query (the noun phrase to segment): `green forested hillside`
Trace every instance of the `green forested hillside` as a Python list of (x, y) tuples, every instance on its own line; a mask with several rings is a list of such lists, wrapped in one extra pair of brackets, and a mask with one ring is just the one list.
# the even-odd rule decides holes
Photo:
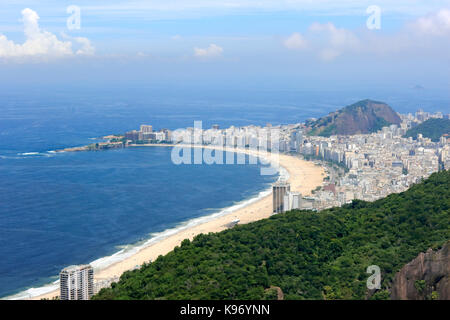
[(382, 288), (371, 298), (388, 298), (389, 294), (386, 289), (394, 275), (402, 266), (430, 247), (436, 248), (450, 238), (450, 171), (433, 174), (430, 178), (400, 194), (394, 194), (372, 203), (356, 201), (341, 208), (334, 208), (317, 213), (308, 211), (293, 211), (219, 233), (198, 236), (191, 242), (186, 240), (172, 252), (137, 270), (125, 273), (117, 284), (108, 289), (104, 289), (93, 299), (272, 299), (276, 296), (273, 290), (267, 289), (273, 286), (281, 287), (286, 299), (365, 299), (367, 294), (366, 283), (368, 276), (365, 269), (370, 265), (378, 265), (382, 272)]
[(450, 134), (450, 119), (429, 119), (415, 127), (410, 129), (406, 132), (405, 137), (412, 137), (416, 139), (419, 133), (435, 142), (439, 141), (440, 137), (445, 134)]

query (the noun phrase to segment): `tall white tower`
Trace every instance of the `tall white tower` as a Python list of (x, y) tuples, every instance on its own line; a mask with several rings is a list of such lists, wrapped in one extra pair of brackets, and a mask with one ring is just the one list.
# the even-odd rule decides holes
[(89, 300), (93, 296), (94, 290), (93, 281), (94, 275), (93, 268), (89, 265), (82, 265), (78, 266), (70, 266), (64, 269), (60, 273), (60, 300)]

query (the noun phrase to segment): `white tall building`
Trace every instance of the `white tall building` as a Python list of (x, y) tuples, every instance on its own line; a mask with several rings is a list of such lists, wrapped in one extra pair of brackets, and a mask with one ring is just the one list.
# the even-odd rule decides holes
[(284, 212), (300, 208), (301, 194), (297, 192), (289, 192), (284, 195), (284, 203), (283, 212)]
[(94, 275), (93, 268), (89, 265), (81, 265), (77, 266), (71, 266), (67, 267), (60, 272), (60, 300), (89, 300), (93, 296), (94, 292), (94, 288), (93, 281)]

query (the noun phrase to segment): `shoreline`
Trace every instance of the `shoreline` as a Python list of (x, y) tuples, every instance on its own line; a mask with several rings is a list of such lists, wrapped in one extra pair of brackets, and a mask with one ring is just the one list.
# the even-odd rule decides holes
[[(160, 255), (165, 255), (171, 251), (185, 239), (192, 240), (197, 234), (224, 231), (232, 220), (239, 219), (239, 224), (244, 224), (268, 218), (272, 215), (272, 194), (271, 188), (261, 192), (255, 197), (247, 199), (209, 215), (180, 222), (177, 226), (152, 235), (140, 245), (130, 245), (112, 255), (100, 258), (90, 263), (95, 268), (94, 277), (95, 282), (116, 279), (124, 272), (136, 268), (146, 262), (153, 261)], [(310, 195), (312, 190), (321, 185), (325, 175), (324, 168), (313, 163), (296, 157), (284, 154), (275, 154), (248, 149), (227, 148), (219, 146), (158, 144), (129, 145), (129, 147), (188, 147), (226, 151), (261, 157), (271, 163), (278, 162), (278, 173), (281, 177), (283, 170), (288, 175), (287, 180), (291, 185), (291, 190), (299, 192), (303, 195)], [(59, 284), (55, 282), (38, 288), (33, 288), (5, 298), (16, 299), (30, 299), (35, 300), (52, 298), (59, 295)], [(48, 287), (48, 292), (41, 293), (44, 289)], [(122, 255), (118, 261), (113, 261)], [(102, 267), (102, 262), (107, 265)], [(34, 290), (37, 295), (32, 295)], [(110, 260), (110, 265), (106, 262)]]

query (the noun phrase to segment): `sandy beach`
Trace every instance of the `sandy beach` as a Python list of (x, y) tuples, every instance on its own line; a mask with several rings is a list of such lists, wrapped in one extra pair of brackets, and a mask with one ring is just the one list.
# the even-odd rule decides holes
[[(195, 236), (202, 233), (219, 232), (227, 228), (227, 224), (236, 219), (240, 220), (239, 224), (244, 224), (270, 217), (272, 213), (272, 196), (271, 194), (246, 206), (228, 214), (217, 217), (209, 221), (181, 230), (175, 234), (169, 236), (142, 249), (130, 257), (99, 270), (95, 270), (95, 281), (103, 279), (108, 279), (120, 276), (122, 273), (146, 262), (153, 261), (160, 255), (164, 255), (171, 251), (185, 239), (191, 239)], [(257, 155), (276, 162), (287, 171), (289, 176), (288, 181), (291, 185), (291, 190), (299, 192), (303, 195), (310, 195), (312, 191), (318, 186), (322, 185), (325, 174), (324, 169), (312, 162), (306, 161), (296, 157), (282, 154), (274, 155), (246, 149), (237, 149), (232, 151), (244, 153), (251, 155)], [(46, 294), (30, 298), (33, 299), (51, 298), (59, 295), (59, 290), (55, 290)], [(173, 147), (173, 145), (158, 144), (156, 145), (140, 145), (131, 147)], [(221, 147), (207, 146), (203, 146), (203, 148), (228, 150)]]

